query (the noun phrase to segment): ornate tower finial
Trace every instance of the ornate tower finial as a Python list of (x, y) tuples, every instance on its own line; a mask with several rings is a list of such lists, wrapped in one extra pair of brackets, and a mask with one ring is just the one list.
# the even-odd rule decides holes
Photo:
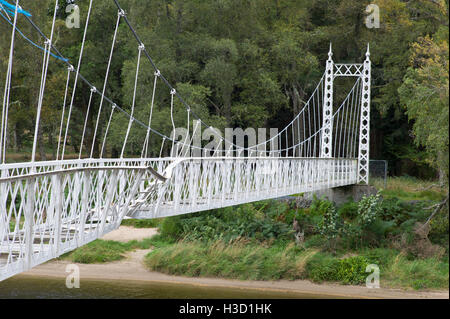
[(333, 53), (332, 52), (332, 44), (330, 41), (330, 45), (328, 55), (329, 60), (333, 59), (332, 58)]
[(366, 57), (366, 59), (369, 59), (370, 55), (370, 47), (368, 42), (367, 46)]

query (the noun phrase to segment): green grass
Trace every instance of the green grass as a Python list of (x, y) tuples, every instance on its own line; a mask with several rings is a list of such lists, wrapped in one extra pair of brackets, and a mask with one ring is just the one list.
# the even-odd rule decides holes
[(124, 258), (124, 253), (131, 249), (129, 243), (122, 243), (114, 241), (97, 240), (77, 249), (65, 257), (73, 262), (89, 264), (92, 263), (99, 263), (115, 261), (119, 260)]
[(448, 262), (442, 262), (434, 258), (412, 260), (408, 260), (405, 256), (399, 255), (388, 266), (384, 272), (385, 279), (393, 287), (398, 287), (420, 289), (430, 289), (449, 288), (449, 266)]
[(315, 282), (336, 282), (344, 284), (365, 284), (365, 278), (370, 274), (365, 272), (366, 266), (371, 263), (377, 264), (380, 268), (380, 287), (419, 289), (448, 289), (448, 272), (449, 268), (448, 259), (441, 259), (432, 258), (417, 260), (410, 260), (400, 252), (392, 249), (367, 249), (355, 252), (350, 256), (340, 255), (333, 255), (313, 248), (305, 249), (300, 249), (293, 244), (265, 246), (254, 242), (237, 242), (230, 244), (219, 241), (207, 243), (201, 242), (180, 242), (157, 249), (148, 254), (145, 259), (146, 266), (151, 270), (174, 275), (193, 277), (215, 277), (232, 279), (249, 280), (309, 279)]
[(419, 200), (440, 201), (444, 199), (444, 194), (436, 191), (428, 190), (418, 191), (414, 192), (410, 192), (400, 189), (390, 189), (381, 191), (382, 196), (386, 198), (396, 198), (401, 199), (407, 201)]
[(136, 228), (154, 228), (159, 227), (163, 219), (124, 219), (121, 224), (123, 226), (130, 226)]
[(443, 258), (411, 259), (396, 250), (383, 248), (371, 249), (367, 248), (353, 253), (349, 258), (345, 255), (334, 255), (311, 248), (303, 249), (296, 247), (293, 243), (268, 245), (254, 242), (238, 241), (231, 244), (220, 241), (207, 243), (201, 242), (180, 242), (174, 243), (166, 240), (158, 234), (152, 238), (124, 243), (113, 241), (97, 240), (72, 252), (61, 257), (66, 260), (79, 263), (102, 263), (115, 261), (123, 259), (126, 252), (136, 249), (156, 248), (145, 257), (145, 264), (149, 269), (169, 274), (193, 277), (215, 277), (232, 279), (251, 280), (308, 279), (314, 282), (338, 282), (344, 284), (364, 284), (366, 275), (365, 266), (370, 263), (376, 263), (380, 268), (380, 283), (382, 287), (416, 289), (449, 289), (449, 266), (448, 257)]
[(447, 192), (447, 189), (437, 186), (435, 181), (426, 181), (407, 176), (403, 176), (401, 177), (389, 177), (387, 180), (387, 186), (385, 189), (383, 179), (372, 179), (370, 183), (378, 189), (380, 189), (384, 198), (396, 198), (407, 201), (418, 200), (423, 200), (438, 201), (442, 200)]
[(125, 243), (107, 240), (96, 240), (69, 253), (63, 255), (61, 258), (67, 260), (78, 263), (90, 264), (93, 263), (102, 263), (115, 261), (123, 259), (126, 252), (136, 249), (148, 249), (152, 247), (163, 247), (164, 245), (156, 238), (149, 238), (141, 241), (137, 241), (135, 240)]
[(389, 287), (400, 288), (425, 289), (438, 289), (449, 288), (449, 267), (448, 256), (441, 259), (436, 258), (416, 259), (409, 258), (405, 254), (396, 252), (395, 250), (383, 249), (367, 251), (364, 254), (369, 258), (373, 257), (374, 252), (380, 254), (376, 259), (380, 263), (381, 285)]
[[(170, 244), (170, 241), (166, 240), (161, 240), (161, 235), (156, 235), (138, 242), (135, 240), (124, 243), (115, 241), (98, 239), (69, 253), (63, 255), (61, 258), (67, 260), (78, 263), (90, 264), (93, 263), (103, 263), (115, 261), (123, 259), (126, 253), (135, 249), (148, 249), (152, 247), (164, 247)], [(127, 219), (122, 221), (121, 225), (130, 226), (136, 228), (154, 228), (159, 226), (163, 219), (137, 220), (139, 219)]]
[(303, 277), (306, 257), (316, 252), (311, 250), (301, 251), (294, 245), (265, 247), (260, 244), (254, 244), (239, 242), (228, 244), (221, 241), (207, 243), (197, 242), (179, 242), (162, 249), (157, 249), (147, 255), (145, 261), (148, 268), (165, 273), (193, 277), (209, 277), (232, 278), (246, 280), (266, 280), (289, 279), (298, 279)]

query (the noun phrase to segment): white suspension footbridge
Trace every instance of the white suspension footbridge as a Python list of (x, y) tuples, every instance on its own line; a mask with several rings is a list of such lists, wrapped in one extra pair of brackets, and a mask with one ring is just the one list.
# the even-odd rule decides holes
[[(302, 109), (286, 127), (266, 141), (247, 147), (240, 146), (224, 138), (218, 131), (202, 121), (158, 69), (129, 19), (117, 0), (110, 1), (118, 11), (102, 89), (98, 90), (80, 72), (93, 4), (90, 0), (78, 61), (76, 67), (62, 56), (53, 43), (58, 0), (55, 3), (51, 32), (46, 36), (32, 20), (30, 13), (20, 7), (18, 0), (13, 4), (0, 0), (0, 12), (5, 19), (0, 21), (11, 25), (9, 57), (2, 57), (7, 63), (3, 96), (0, 141), (0, 281), (88, 243), (119, 227), (123, 219), (128, 217), (146, 219), (178, 215), (323, 189), (368, 182), (370, 115), (370, 86), (371, 66), (368, 47), (364, 62), (359, 64), (334, 64), (332, 57), (331, 44), (324, 74)], [(20, 30), (20, 23), (30, 23), (42, 39), (42, 65), (31, 161), (23, 163), (8, 162), (8, 112), (11, 105), (15, 39), (24, 35)], [(67, 74), (56, 159), (51, 161), (36, 161), (38, 135), (50, 62), (67, 68)], [(129, 32), (136, 40), (136, 71), (131, 105), (121, 106), (106, 94), (113, 55), (118, 49), (116, 45), (119, 25), (125, 25), (119, 32)], [(153, 128), (152, 117), (157, 110), (154, 106), (157, 89), (167, 95), (167, 107), (170, 111), (172, 129), (176, 129), (173, 114), (183, 112), (186, 119), (188, 135), (182, 140)], [(73, 111), (76, 106), (76, 95), (84, 93), (79, 87), (88, 87), (89, 102), (86, 112), (78, 159), (65, 159), (70, 131), (74, 129)], [(154, 74), (151, 102), (144, 118), (136, 116), (139, 74), (147, 70), (142, 70), (142, 59), (147, 59)], [(108, 135), (113, 117), (120, 115), (128, 118), (128, 125), (123, 130), (121, 154), (116, 158), (106, 158), (108, 143), (112, 138)], [(333, 82), (338, 77), (355, 77), (355, 83), (343, 102), (336, 108), (333, 103)], [(212, 130), (218, 142), (214, 147), (204, 147), (193, 143), (193, 136), (204, 128)], [(126, 157), (133, 129), (143, 130), (145, 137), (141, 142), (139, 156)], [(95, 128), (88, 139), (87, 124), (89, 118), (95, 119)], [(94, 156), (96, 140), (101, 147), (99, 156)], [(100, 101), (96, 114), (92, 110), (96, 98)], [(102, 113), (107, 112), (107, 121), (102, 123)], [(192, 119), (196, 119), (196, 125), (189, 126)], [(174, 110), (177, 105), (183, 109)]]

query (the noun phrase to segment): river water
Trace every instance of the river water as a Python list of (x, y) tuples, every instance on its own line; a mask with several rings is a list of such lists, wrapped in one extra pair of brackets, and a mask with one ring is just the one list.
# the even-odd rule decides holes
[(310, 294), (303, 294), (294, 292), (252, 289), (244, 288), (232, 288), (201, 286), (197, 286), (186, 284), (172, 283), (125, 281), (95, 281), (91, 280), (81, 281), (80, 288), (68, 289), (65, 284), (65, 278), (59, 279), (22, 276), (16, 276), (4, 281), (0, 282), (0, 299), (9, 299), (13, 298), (34, 299), (106, 299), (122, 298), (129, 299), (169, 299), (173, 298), (180, 299), (220, 299), (224, 298), (235, 299), (282, 299), (329, 298), (329, 296), (325, 296)]

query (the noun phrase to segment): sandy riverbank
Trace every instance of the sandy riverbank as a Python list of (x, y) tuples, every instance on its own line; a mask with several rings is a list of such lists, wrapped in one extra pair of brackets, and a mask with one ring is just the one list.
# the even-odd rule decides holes
[(100, 239), (105, 240), (112, 240), (122, 242), (127, 242), (132, 240), (136, 240), (140, 241), (146, 238), (150, 238), (158, 233), (158, 228), (136, 228), (128, 226), (120, 226), (119, 228), (107, 234)]
[[(286, 291), (304, 294), (327, 296), (334, 298), (338, 297), (363, 298), (432, 298), (449, 299), (449, 291), (408, 291), (397, 289), (371, 289), (361, 286), (347, 286), (335, 284), (315, 284), (306, 280), (300, 280), (290, 281), (286, 280), (272, 281), (247, 281), (212, 278), (194, 278), (168, 275), (147, 270), (142, 262), (145, 256), (150, 250), (135, 250), (127, 254), (125, 259), (115, 262), (100, 264), (77, 264), (80, 269), (81, 280), (129, 281), (171, 283), (183, 285), (203, 286), (274, 291)], [(68, 275), (65, 270), (70, 261), (55, 260), (36, 267), (30, 271), (17, 275), (22, 276), (64, 278)], [(136, 229), (131, 227), (121, 226), (119, 229), (107, 235), (103, 239), (122, 241), (139, 240), (149, 237), (157, 233), (156, 229)]]

